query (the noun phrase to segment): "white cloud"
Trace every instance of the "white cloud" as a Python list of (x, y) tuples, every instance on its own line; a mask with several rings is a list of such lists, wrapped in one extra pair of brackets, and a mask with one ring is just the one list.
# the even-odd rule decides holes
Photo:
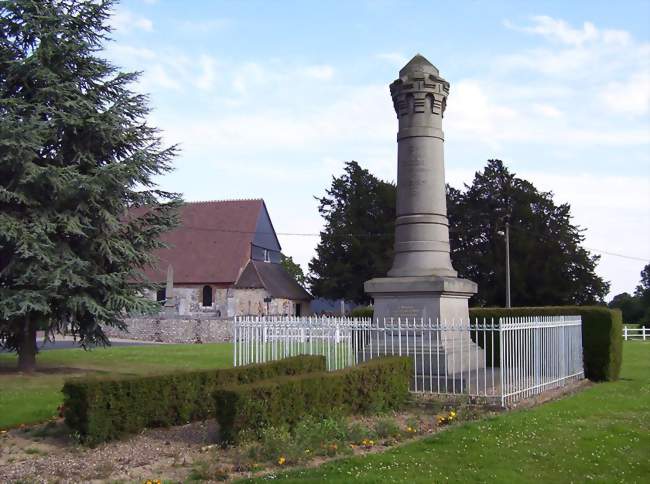
[(119, 59), (120, 64), (127, 65), (144, 61), (151, 61), (157, 57), (156, 53), (151, 49), (133, 46), (126, 44), (111, 43), (108, 47), (109, 52), (113, 58)]
[(191, 20), (185, 20), (180, 23), (180, 27), (184, 30), (195, 33), (206, 33), (222, 31), (232, 24), (232, 20), (227, 18), (213, 18), (200, 21)]
[(559, 118), (563, 116), (563, 112), (554, 106), (547, 104), (532, 104), (533, 111), (543, 116), (551, 118)]
[(395, 66), (400, 68), (404, 66), (408, 60), (403, 54), (396, 52), (388, 52), (384, 53), (380, 53), (375, 55), (374, 57), (379, 60), (385, 61)]
[(601, 29), (586, 21), (581, 28), (574, 28), (565, 21), (543, 16), (534, 17), (532, 27), (517, 27), (507, 23), (508, 28), (540, 36), (556, 44), (551, 48), (544, 46), (493, 57), (497, 67), (490, 76), (479, 79), (461, 79), (453, 82), (447, 110), (447, 132), (452, 136), (482, 142), (493, 148), (502, 146), (504, 142), (541, 143), (576, 148), (586, 148), (592, 145), (630, 147), (650, 144), (650, 125), (647, 115), (650, 110), (650, 44), (636, 41), (629, 33), (618, 30)]
[(650, 109), (650, 71), (633, 74), (627, 81), (621, 82), (612, 82), (607, 85), (603, 93), (604, 100), (608, 106), (612, 111), (637, 115), (643, 115), (648, 113)]
[(148, 90), (160, 87), (177, 91), (182, 91), (182, 86), (180, 81), (167, 71), (169, 70), (162, 64), (155, 64), (150, 66), (149, 66), (142, 76), (143, 89)]
[(485, 91), (480, 82), (476, 80), (467, 79), (456, 82), (445, 113), (446, 131), (453, 132), (457, 136), (481, 141), (491, 146), (497, 146), (501, 140), (515, 136), (521, 136), (519, 129), (516, 133), (508, 129), (512, 126), (521, 126), (519, 113), (512, 108), (497, 104)]
[(301, 68), (299, 72), (306, 77), (318, 80), (329, 80), (333, 78), (334, 72), (334, 67), (327, 65), (315, 65)]
[(195, 85), (201, 89), (206, 90), (211, 89), (216, 79), (216, 62), (214, 58), (208, 55), (201, 55), (199, 59), (199, 65), (201, 69), (201, 74), (197, 77), (195, 81)]
[(121, 32), (129, 32), (133, 30), (142, 30), (148, 32), (153, 31), (153, 23), (150, 19), (136, 15), (127, 9), (117, 8), (113, 13), (108, 24), (116, 31)]
[(231, 84), (235, 92), (241, 95), (247, 94), (250, 88), (254, 86), (263, 84), (270, 80), (273, 76), (273, 74), (265, 69), (261, 64), (253, 62), (247, 62), (240, 66), (235, 68)]
[[(215, 117), (209, 110), (197, 111), (193, 119), (180, 121), (165, 127), (171, 142), (179, 142), (194, 149), (204, 149), (209, 152), (236, 153), (244, 151), (248, 153), (267, 153), (279, 150), (307, 150), (313, 147), (321, 148), (328, 145), (357, 142), (360, 133), (364, 134), (364, 143), (375, 141), (391, 141), (395, 128), (390, 101), (386, 99), (384, 86), (366, 86), (368, 87), (350, 89), (346, 94), (336, 98), (325, 98), (317, 105), (305, 110), (299, 115), (281, 108), (273, 109), (263, 107), (253, 112), (238, 110), (233, 114)], [(296, 100), (304, 99), (311, 100), (311, 89), (308, 85), (304, 91), (295, 93)], [(249, 88), (235, 85), (235, 90)], [(251, 72), (258, 72), (256, 66)], [(271, 91), (273, 86), (266, 86)]]
[(543, 36), (550, 40), (570, 45), (579, 46), (586, 42), (594, 40), (599, 37), (599, 33), (595, 26), (590, 22), (584, 22), (582, 28), (578, 29), (572, 27), (563, 20), (559, 19), (555, 19), (548, 16), (534, 16), (532, 18), (534, 25), (526, 27), (520, 27), (512, 24), (509, 20), (504, 21), (504, 25), (509, 28), (520, 31)]
[(576, 78), (586, 82), (603, 84), (605, 79), (616, 78), (621, 71), (629, 72), (630, 68), (635, 71), (643, 70), (643, 66), (647, 67), (650, 54), (650, 42), (636, 42), (628, 32), (619, 30), (600, 29), (590, 22), (585, 22), (580, 30), (573, 28), (563, 20), (542, 16), (532, 17), (533, 25), (528, 27), (517, 27), (506, 21), (505, 25), (514, 30), (542, 36), (554, 44), (552, 48), (536, 48), (500, 58), (498, 67), (510, 70), (525, 69), (551, 76), (566, 79)]

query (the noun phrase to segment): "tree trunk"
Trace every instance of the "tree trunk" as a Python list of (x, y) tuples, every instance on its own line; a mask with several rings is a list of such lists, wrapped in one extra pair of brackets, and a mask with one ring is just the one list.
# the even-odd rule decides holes
[(37, 348), (36, 343), (36, 324), (29, 315), (25, 317), (24, 325), (21, 332), (21, 338), (20, 347), (18, 351), (18, 367), (19, 371), (28, 372), (30, 373), (34, 371), (36, 362), (36, 352)]

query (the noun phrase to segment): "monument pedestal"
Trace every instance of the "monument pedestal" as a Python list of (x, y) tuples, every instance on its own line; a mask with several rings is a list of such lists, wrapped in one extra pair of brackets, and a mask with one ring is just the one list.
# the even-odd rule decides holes
[[(408, 332), (410, 337), (408, 354), (414, 356), (415, 371), (416, 375), (455, 375), (460, 372), (485, 367), (484, 351), (472, 341), (468, 330), (459, 327), (469, 325), (468, 314), (468, 300), (477, 290), (477, 284), (471, 281), (454, 277), (434, 276), (418, 276), (414, 277), (395, 277), (377, 278), (367, 281), (364, 286), (365, 292), (374, 298), (374, 317), (380, 328), (385, 321), (400, 318), (404, 323), (403, 333)], [(376, 355), (394, 352), (396, 335), (390, 331), (387, 336), (382, 336), (374, 349)], [(445, 325), (445, 329), (435, 330), (438, 322)], [(416, 323), (414, 329), (408, 329), (406, 321), (410, 321), (410, 328)], [(407, 354), (403, 342), (401, 354)], [(459, 326), (458, 330), (448, 327), (455, 324)], [(424, 323), (424, 330), (420, 330), (422, 319)], [(429, 321), (434, 329), (429, 329)], [(400, 338), (405, 339), (404, 333)]]

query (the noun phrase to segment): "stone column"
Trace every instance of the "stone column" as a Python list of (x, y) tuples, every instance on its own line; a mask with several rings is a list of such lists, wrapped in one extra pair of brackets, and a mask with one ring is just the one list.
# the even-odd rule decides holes
[[(418, 53), (399, 73), (399, 78), (391, 84), (390, 89), (399, 125), (397, 137), (398, 146), (397, 213), (395, 233), (395, 253), (392, 267), (386, 277), (372, 279), (364, 284), (365, 291), (374, 298), (375, 319), (402, 318), (450, 322), (469, 322), (468, 300), (478, 289), (473, 281), (458, 278), (450, 260), (449, 232), (446, 205), (442, 120), (449, 91), (449, 83), (440, 76), (438, 69)], [(437, 350), (442, 356), (440, 372), (453, 373), (459, 369), (452, 361), (465, 361), (458, 351), (480, 353), (471, 341), (467, 330), (444, 333), (444, 342)], [(415, 351), (428, 353), (428, 343), (418, 340)], [(472, 366), (481, 365), (482, 356), (476, 359)]]
[(398, 170), (395, 245), (395, 256), (392, 268), (388, 273), (389, 277), (437, 275), (455, 277), (458, 273), (451, 267), (448, 225), (446, 205), (442, 121), (450, 84), (439, 76), (439, 71), (421, 55), (416, 55), (399, 73), (400, 78), (391, 84), (390, 89), (399, 124), (397, 137), (398, 147)]

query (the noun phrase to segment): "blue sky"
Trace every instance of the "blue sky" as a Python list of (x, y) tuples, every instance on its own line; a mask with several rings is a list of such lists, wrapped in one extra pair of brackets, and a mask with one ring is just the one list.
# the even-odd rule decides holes
[[(322, 225), (314, 195), (322, 195), (333, 177), (341, 173), (344, 161), (354, 159), (384, 179), (396, 179), (396, 123), (388, 88), (400, 67), (419, 51), (435, 64), (452, 87), (444, 122), (447, 181), (460, 188), (491, 158), (500, 158), (515, 172), (543, 190), (553, 190), (557, 202), (571, 203), (575, 223), (586, 229), (586, 248), (634, 257), (624, 258), (604, 253), (597, 271), (612, 283), (612, 294), (633, 290), (650, 256), (650, 2), (573, 2), (469, 1), (465, 2), (325, 1), (215, 1), (129, 0), (117, 5), (112, 21), (114, 41), (107, 45), (106, 56), (124, 69), (144, 71), (136, 89), (151, 94), (151, 123), (161, 128), (166, 142), (181, 144), (175, 172), (161, 179), (162, 187), (183, 193), (186, 200), (264, 198), (278, 233), (317, 233)], [(279, 235), (284, 250), (306, 268), (318, 237)]]

